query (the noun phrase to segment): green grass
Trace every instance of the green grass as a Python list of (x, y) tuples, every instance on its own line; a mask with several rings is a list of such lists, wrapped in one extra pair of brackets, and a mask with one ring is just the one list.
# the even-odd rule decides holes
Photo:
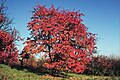
[[(35, 80), (39, 80), (39, 76), (35, 74), (25, 71), (18, 70), (14, 69), (12, 69), (8, 66), (1, 64), (0, 65), (0, 78), (1, 80), (5, 78), (8, 80)], [(33, 78), (34, 76), (34, 79)]]
[(98, 76), (93, 76), (89, 75), (91, 76), (77, 74), (65, 73), (63, 74), (65, 74), (69, 77), (64, 78), (60, 77), (56, 77), (52, 76), (49, 74), (45, 74), (39, 75), (35, 73), (30, 72), (27, 70), (26, 69), (20, 70), (14, 69), (16, 68), (10, 69), (12, 68), (8, 66), (3, 64), (0, 64), (0, 80), (120, 80), (120, 78), (118, 77), (112, 77)]

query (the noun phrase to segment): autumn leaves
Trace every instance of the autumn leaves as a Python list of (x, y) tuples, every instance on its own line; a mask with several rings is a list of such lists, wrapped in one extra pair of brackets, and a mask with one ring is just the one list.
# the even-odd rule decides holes
[(94, 45), (96, 44), (95, 41), (96, 39), (95, 34), (94, 34), (87, 32), (87, 28), (82, 22), (81, 16), (83, 15), (82, 13), (78, 12), (63, 10), (61, 10), (61, 11), (55, 8), (54, 8), (53, 4), (49, 9), (44, 6), (39, 5), (34, 9), (32, 18), (30, 22), (28, 24), (28, 30), (32, 31), (31, 32), (31, 37), (26, 41), (26, 45), (24, 49), (26, 52), (27, 53), (36, 54), (40, 54), (40, 52), (45, 52), (45, 60), (44, 66), (50, 69), (65, 70), (72, 72), (81, 73), (86, 69), (86, 65), (91, 61), (93, 50), (94, 50), (96, 46)]

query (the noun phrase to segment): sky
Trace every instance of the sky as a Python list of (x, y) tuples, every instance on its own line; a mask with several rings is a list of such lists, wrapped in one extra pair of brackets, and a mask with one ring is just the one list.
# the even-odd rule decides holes
[[(26, 37), (29, 36), (30, 31), (27, 30), (27, 24), (32, 16), (31, 10), (32, 11), (33, 11), (35, 6), (38, 4), (39, 1), (40, 5), (46, 5), (47, 8), (51, 7), (52, 3), (56, 8), (60, 7), (61, 11), (64, 7), (64, 9), (71, 10), (75, 9), (75, 11), (80, 10), (80, 12), (84, 14), (85, 16), (82, 17), (84, 25), (85, 24), (87, 28), (88, 26), (88, 31), (93, 33), (98, 34), (97, 37), (97, 50), (99, 55), (103, 55), (110, 56), (108, 55), (120, 56), (120, 0), (6, 0), (6, 4), (5, 4), (8, 8), (8, 10), (6, 12), (10, 18), (14, 19), (13, 22), (13, 24), (11, 26), (16, 28), (20, 33), (22, 37)], [(23, 46), (22, 42), (20, 42), (19, 45), (19, 49), (22, 50)]]

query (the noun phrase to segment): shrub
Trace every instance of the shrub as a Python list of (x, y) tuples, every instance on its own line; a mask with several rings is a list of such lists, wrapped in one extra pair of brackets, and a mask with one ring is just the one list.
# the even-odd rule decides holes
[(112, 68), (111, 73), (112, 73), (116, 76), (120, 76), (120, 58), (112, 58)]
[(119, 69), (120, 63), (120, 59), (118, 59), (114, 58), (101, 55), (102, 56), (99, 55), (97, 56), (95, 56), (90, 64), (88, 65), (88, 69), (84, 72), (85, 74), (98, 75), (111, 76), (119, 76), (120, 74), (120, 67)]
[(35, 56), (30, 56), (30, 58), (28, 59), (23, 59), (24, 66), (23, 64), (23, 66), (31, 67), (35, 68), (39, 66), (37, 66), (37, 62), (34, 57)]

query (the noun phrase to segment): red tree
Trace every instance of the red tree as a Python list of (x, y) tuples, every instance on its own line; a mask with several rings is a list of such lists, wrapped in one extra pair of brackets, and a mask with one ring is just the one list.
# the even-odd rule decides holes
[(6, 64), (11, 63), (17, 60), (18, 54), (18, 49), (16, 47), (14, 42), (17, 40), (20, 40), (21, 39), (19, 35), (19, 32), (14, 28), (13, 30), (10, 26), (10, 25), (12, 22), (12, 20), (8, 18), (8, 17), (5, 12), (6, 8), (4, 5), (5, 1), (6, 0), (2, 0), (1, 4), (0, 5), (0, 63), (8, 63)]
[(0, 29), (0, 63), (11, 63), (17, 60), (18, 55), (18, 51), (14, 44), (14, 38), (12, 38), (10, 34), (8, 32), (2, 31)]
[(92, 54), (95, 48), (95, 34), (94, 34), (87, 32), (87, 28), (82, 22), (81, 16), (83, 16), (83, 14), (78, 11), (77, 12), (65, 10), (61, 10), (61, 11), (57, 9), (52, 5), (51, 8), (48, 9), (43, 6), (38, 5), (34, 10), (32, 19), (28, 24), (28, 28), (31, 32), (31, 37), (27, 39), (26, 44), (25, 48), (24, 46), (24, 51), (29, 54), (40, 54), (40, 52), (45, 52), (45, 54), (43, 57), (46, 61), (44, 64), (44, 66), (50, 69), (65, 70), (74, 72), (79, 73), (83, 73), (86, 68), (86, 66), (89, 62), (90, 64)]

